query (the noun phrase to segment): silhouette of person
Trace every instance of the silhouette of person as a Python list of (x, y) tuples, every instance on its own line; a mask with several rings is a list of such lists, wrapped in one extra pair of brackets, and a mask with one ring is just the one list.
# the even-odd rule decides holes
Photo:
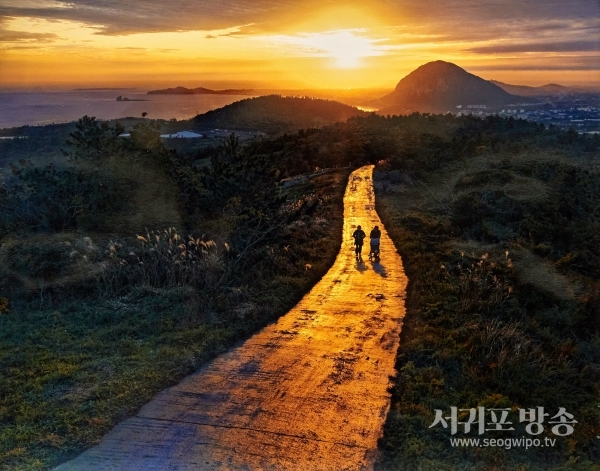
[(380, 244), (381, 232), (376, 225), (372, 231), (371, 230), (370, 237), (370, 248), (369, 259), (372, 260), (372, 259), (379, 260), (379, 252)]
[(354, 239), (355, 247), (356, 259), (360, 259), (362, 251), (363, 242), (366, 237), (366, 233), (362, 230), (360, 225), (358, 225), (356, 230), (355, 231), (352, 235)]

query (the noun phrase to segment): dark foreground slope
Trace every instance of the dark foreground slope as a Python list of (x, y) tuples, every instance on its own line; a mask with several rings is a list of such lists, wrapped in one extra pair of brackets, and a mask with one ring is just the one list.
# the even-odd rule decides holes
[[(407, 309), (397, 361), (392, 403), (381, 445), (383, 456), (377, 470), (535, 470), (598, 469), (600, 462), (599, 426), (600, 362), (600, 164), (599, 139), (571, 133), (544, 130), (534, 123), (493, 118), (465, 121), (446, 142), (447, 153), (432, 151), (426, 135), (413, 135), (411, 151), (393, 158), (375, 175), (377, 208), (403, 259), (408, 278)], [(480, 435), (476, 424), (468, 435), (461, 424), (454, 435), (440, 423), (431, 427), (439, 409), (451, 427), (451, 407), (465, 409), (485, 408), (486, 431)], [(519, 409), (532, 409), (544, 407), (543, 431), (538, 435), (529, 434), (519, 416)], [(552, 429), (562, 407), (578, 421), (569, 435), (567, 428)], [(491, 410), (505, 409), (510, 431), (495, 431)], [(450, 438), (480, 440), (480, 446), (452, 446)], [(517, 446), (506, 439), (539, 439), (538, 446)], [(458, 421), (467, 422), (468, 411), (459, 412)], [(483, 439), (503, 445), (483, 446)]]
[[(411, 284), (390, 414), (382, 443), (382, 469), (516, 469), (589, 468), (599, 460), (597, 403), (600, 365), (598, 280), (600, 276), (598, 136), (586, 136), (512, 119), (414, 115), (410, 116), (352, 118), (343, 123), (234, 146), (235, 139), (200, 158), (165, 151), (149, 122), (138, 123), (131, 140), (113, 138), (112, 131), (88, 121), (82, 133), (98, 138), (80, 149), (78, 162), (58, 167), (17, 165), (0, 189), (0, 469), (42, 469), (78, 453), (160, 390), (291, 307), (300, 294), (326, 271), (339, 247), (341, 198), (345, 170), (298, 178), (316, 168), (377, 163), (387, 173), (379, 176), (378, 210), (401, 252)], [(547, 429), (543, 437), (559, 439), (555, 447), (524, 450), (451, 448), (447, 428), (431, 428), (435, 409), (479, 407), (515, 408), (544, 406), (553, 416), (562, 406), (579, 421), (570, 437), (555, 437)]]
[(393, 114), (405, 114), (413, 112), (444, 113), (448, 111), (456, 111), (457, 106), (465, 107), (471, 105), (499, 106), (510, 103), (517, 103), (520, 98), (505, 91), (496, 85), (468, 72), (452, 63), (441, 61), (434, 61), (421, 66), (402, 79), (397, 85), (395, 91), (380, 99), (384, 106), (377, 112), (382, 115)]
[[(0, 186), (0, 470), (44, 470), (83, 451), (160, 391), (287, 311), (325, 273), (336, 257), (341, 239), (343, 192), (348, 173), (346, 168), (304, 176), (280, 191), (276, 184), (282, 178), (295, 176), (276, 155), (258, 148), (215, 149), (211, 165), (200, 167), (163, 147), (154, 124), (145, 121), (133, 126), (130, 139), (116, 138), (117, 128), (88, 118), (81, 121), (70, 139), (70, 161), (59, 165), (40, 165), (24, 162), (14, 165)], [(319, 161), (302, 164), (296, 160), (293, 169), (322, 166)]]

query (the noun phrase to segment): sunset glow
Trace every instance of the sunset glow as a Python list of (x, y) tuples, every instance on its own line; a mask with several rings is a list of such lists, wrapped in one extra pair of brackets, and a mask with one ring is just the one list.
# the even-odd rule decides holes
[(169, 8), (156, 2), (120, 2), (120, 8), (100, 8), (89, 0), (70, 1), (19, 2), (9, 0), (0, 6), (0, 87), (10, 87), (95, 85), (108, 86), (199, 85), (204, 83), (266, 87), (359, 88), (378, 87), (391, 88), (406, 74), (423, 63), (439, 59), (453, 62), (485, 78), (534, 85), (555, 81), (563, 83), (600, 83), (598, 18), (600, 6), (583, 0), (572, 3), (567, 11), (559, 7), (551, 11), (539, 1), (523, 6), (513, 2), (497, 0), (485, 9), (467, 3), (460, 8), (441, 7), (432, 0), (410, 0), (395, 8), (383, 1), (367, 6), (351, 3), (327, 8), (310, 2), (288, 3), (235, 1), (225, 10), (214, 0), (203, 3), (202, 9), (189, 0), (180, 0)]
[(332, 59), (334, 67), (345, 68), (356, 68), (362, 65), (362, 58), (381, 56), (385, 54), (384, 50), (376, 45), (377, 40), (360, 35), (364, 30), (355, 31), (349, 30), (343, 30), (341, 31), (329, 31), (321, 33), (303, 34), (295, 36), (275, 36), (269, 39), (275, 43), (279, 43), (296, 48), (295, 54), (299, 56), (310, 57), (324, 57)]

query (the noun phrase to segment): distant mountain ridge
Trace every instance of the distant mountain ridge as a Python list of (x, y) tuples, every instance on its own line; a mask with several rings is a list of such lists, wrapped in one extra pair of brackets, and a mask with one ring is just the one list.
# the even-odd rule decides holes
[(380, 99), (382, 106), (378, 112), (380, 114), (404, 114), (417, 111), (418, 112), (443, 113), (447, 111), (456, 111), (458, 106), (480, 105), (491, 106), (499, 106), (511, 103), (517, 103), (521, 98), (507, 92), (497, 85), (468, 72), (455, 64), (443, 61), (434, 61), (420, 66), (401, 80), (397, 85), (394, 91)]
[(186, 95), (198, 94), (207, 95), (253, 95), (257, 93), (251, 89), (233, 89), (215, 90), (202, 87), (199, 87), (191, 89), (179, 86), (178, 87), (156, 90), (148, 91), (147, 94), (163, 94)]
[(515, 95), (524, 96), (544, 96), (568, 93), (578, 92), (579, 90), (553, 83), (535, 87), (520, 85), (507, 84), (499, 81), (491, 80), (489, 81), (507, 92)]

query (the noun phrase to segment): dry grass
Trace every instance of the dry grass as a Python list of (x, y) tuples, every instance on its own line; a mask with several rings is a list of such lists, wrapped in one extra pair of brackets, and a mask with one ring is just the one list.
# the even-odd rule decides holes
[(575, 282), (571, 281), (564, 275), (558, 272), (554, 265), (549, 261), (532, 253), (531, 251), (523, 248), (513, 248), (512, 251), (515, 269), (518, 277), (525, 284), (531, 284), (541, 291), (545, 291), (562, 299), (569, 300), (573, 300), (583, 293), (583, 288)]
[[(537, 152), (503, 156), (485, 155), (447, 164), (423, 175), (420, 182), (396, 171), (389, 175), (376, 172), (377, 209), (400, 252), (409, 278), (407, 309), (397, 361), (398, 376), (394, 380), (392, 404), (380, 446), (384, 454), (376, 469), (388, 471), (401, 469), (462, 470), (564, 470), (575, 462), (580, 469), (594, 469), (600, 457), (597, 444), (599, 410), (592, 404), (598, 396), (599, 360), (597, 282), (590, 274), (597, 266), (597, 252), (582, 243), (582, 232), (594, 241), (597, 216), (590, 201), (598, 201), (597, 187), (589, 183), (596, 176), (577, 171), (578, 162), (552, 153)], [(455, 406), (466, 408), (477, 406), (513, 408), (543, 406), (554, 409), (565, 407), (581, 419), (572, 438), (559, 440), (553, 449), (517, 450), (500, 454), (491, 449), (453, 449), (448, 442), (449, 435), (427, 429), (434, 418), (433, 410)], [(552, 214), (563, 215), (564, 201), (578, 220), (572, 224), (568, 216), (558, 225)], [(580, 195), (572, 186), (581, 184)], [(560, 245), (574, 235), (569, 245)], [(528, 233), (531, 226), (539, 232)], [(520, 428), (514, 435), (525, 434)]]
[[(340, 245), (342, 222), (342, 198), (348, 172), (344, 169), (318, 176), (290, 190), (290, 205), (281, 209), (290, 228), (275, 233), (275, 237), (245, 254), (249, 261), (243, 270), (232, 270), (241, 250), (230, 238), (231, 222), (221, 218), (204, 231), (192, 237), (173, 229), (136, 231), (130, 236), (110, 234), (43, 234), (5, 238), (0, 261), (0, 282), (18, 275), (25, 281), (0, 286), (0, 295), (8, 298), (9, 311), (0, 316), (0, 469), (25, 471), (47, 469), (80, 453), (157, 393), (288, 310), (323, 275), (334, 260)], [(12, 296), (3, 291), (19, 287)], [(301, 224), (289, 224), (296, 218)]]
[(537, 179), (524, 177), (522, 176), (513, 174), (513, 180), (509, 183), (503, 186), (502, 189), (510, 198), (519, 201), (523, 201), (543, 199), (547, 196), (547, 186)]

